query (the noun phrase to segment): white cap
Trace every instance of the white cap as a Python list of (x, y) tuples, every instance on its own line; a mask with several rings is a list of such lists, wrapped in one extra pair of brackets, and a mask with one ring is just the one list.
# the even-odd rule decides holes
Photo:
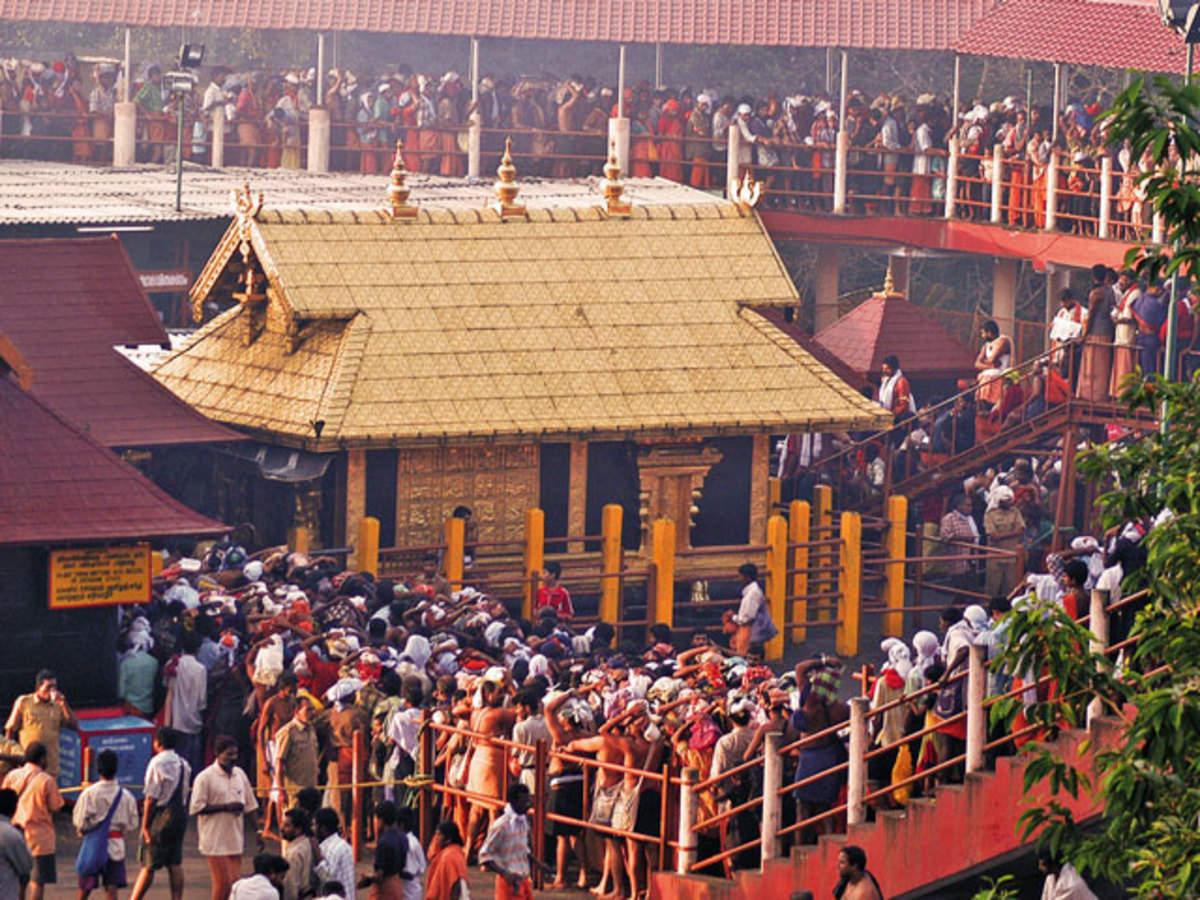
[(738, 105), (736, 112), (740, 115), (750, 115), (753, 111), (749, 104), (742, 103)]

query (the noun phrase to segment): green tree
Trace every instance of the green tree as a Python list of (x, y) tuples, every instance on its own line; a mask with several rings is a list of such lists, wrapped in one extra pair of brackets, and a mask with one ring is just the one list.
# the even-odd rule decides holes
[[(1045, 747), (1035, 750), (1026, 772), (1026, 791), (1041, 782), (1053, 790), (1093, 792), (1105, 805), (1101, 821), (1082, 828), (1060, 804), (1026, 810), (1022, 817), (1027, 836), (1034, 833), (1087, 874), (1126, 884), (1131, 895), (1144, 899), (1200, 896), (1200, 592), (1200, 381), (1173, 385), (1154, 377), (1146, 382), (1131, 378), (1123, 397), (1132, 409), (1167, 415), (1170, 430), (1147, 433), (1130, 442), (1095, 447), (1080, 458), (1080, 475), (1110, 489), (1099, 499), (1106, 527), (1171, 513), (1146, 536), (1148, 601), (1135, 620), (1124, 666), (1119, 671), (1110, 657), (1085, 652), (1089, 632), (1059, 611), (1035, 602), (1011, 615), (1011, 642), (1002, 662), (1012, 671), (1045, 673), (1056, 679), (1057, 697), (1025, 710), (1027, 716), (1048, 727), (1080, 724), (1086, 702), (1097, 696), (1109, 714), (1124, 713), (1125, 720), (1117, 746), (1096, 756), (1095, 773), (1076, 769)], [(1138, 248), (1127, 261), (1148, 277), (1195, 276), (1200, 270), (1200, 190), (1194, 176), (1200, 153), (1200, 132), (1196, 127), (1200, 90), (1159, 78), (1151, 86), (1139, 79), (1120, 95), (1107, 119), (1112, 146), (1128, 141), (1133, 159), (1148, 158), (1143, 186), (1166, 228), (1165, 246)], [(994, 707), (993, 720), (1012, 720), (1016, 701)]]

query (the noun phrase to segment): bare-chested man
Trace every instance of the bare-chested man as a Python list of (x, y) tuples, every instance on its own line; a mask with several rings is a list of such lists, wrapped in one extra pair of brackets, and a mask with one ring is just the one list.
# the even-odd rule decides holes
[[(622, 766), (626, 763), (627, 741), (622, 728), (618, 727), (594, 736), (572, 740), (567, 746), (566, 751), (572, 754), (594, 754), (598, 763)], [(624, 784), (624, 777), (619, 769), (597, 768), (596, 785), (589, 822), (606, 828), (612, 826), (612, 818)], [(599, 833), (604, 836), (605, 854), (601, 882), (592, 892), (598, 896), (610, 896), (606, 888), (610, 875), (612, 879), (612, 895), (621, 896), (623, 857), (621, 840), (603, 832)]]
[(867, 869), (867, 855), (861, 847), (854, 845), (849, 845), (840, 851), (837, 862), (840, 879), (834, 895), (841, 900), (883, 900), (883, 894), (873, 875)]

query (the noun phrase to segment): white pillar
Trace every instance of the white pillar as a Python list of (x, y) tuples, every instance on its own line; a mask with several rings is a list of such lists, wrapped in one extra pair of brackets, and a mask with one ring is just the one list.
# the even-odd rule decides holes
[(846, 210), (847, 182), (849, 135), (844, 129), (838, 131), (836, 141), (834, 190), (833, 201), (833, 213), (838, 214), (844, 214)]
[(307, 154), (307, 171), (315, 173), (324, 173), (329, 171), (331, 143), (331, 118), (328, 110), (320, 107), (311, 107), (308, 112), (309, 132)]
[(1057, 139), (1059, 132), (1059, 121), (1061, 106), (1062, 68), (1060, 63), (1054, 63), (1054, 92), (1052, 108), (1052, 143), (1057, 143)]
[(1012, 335), (1014, 328), (1019, 260), (1010, 258), (996, 258), (994, 262), (993, 281), (992, 316), (999, 326), (1002, 334)]
[(482, 131), (481, 118), (477, 110), (469, 117), (468, 130), (468, 178), (476, 179), (481, 177), (481, 147)]
[(137, 116), (136, 105), (132, 102), (122, 102), (114, 104), (113, 159), (113, 167), (125, 167), (134, 165), (136, 161), (136, 140)]
[(814, 332), (818, 333), (838, 319), (838, 300), (840, 288), (840, 248), (834, 245), (818, 244), (816, 252), (816, 264), (814, 276)]
[(944, 219), (955, 219), (959, 153), (957, 137), (951, 136), (948, 140), (948, 153), (944, 209)]
[(961, 88), (961, 57), (956, 53), (954, 60), (954, 68), (952, 102), (951, 131), (956, 133), (958, 126), (958, 119), (961, 102), (960, 90)]
[(216, 169), (224, 168), (225, 117), (224, 104), (218, 104), (211, 110), (211, 142), (210, 165)]
[[(1093, 589), (1090, 594), (1089, 627), (1092, 636), (1090, 642), (1090, 651), (1094, 654), (1102, 654), (1107, 650), (1110, 640), (1110, 623), (1107, 608), (1109, 596), (1108, 592)], [(1098, 696), (1091, 700), (1087, 709), (1087, 720), (1089, 727), (1093, 720), (1103, 713), (1103, 704)]]
[(131, 101), (132, 97), (132, 84), (133, 78), (131, 48), (131, 29), (126, 26), (124, 36), (123, 72), (122, 87), (122, 101), (127, 103)]
[(626, 118), (625, 103), (625, 83), (626, 61), (626, 44), (619, 45), (618, 68), (618, 96), (617, 100), (618, 112), (618, 118)]
[(990, 221), (994, 224), (1000, 224), (1002, 220), (1002, 209), (1004, 164), (1003, 147), (999, 143), (993, 146), (993, 153), (991, 187), (991, 210)]
[(826, 54), (825, 81), (825, 94), (832, 94), (834, 75), (834, 63), (833, 61), (834, 47), (826, 47)]
[(865, 756), (868, 746), (867, 714), (869, 707), (868, 698), (856, 697), (849, 701), (850, 712), (849, 731), (849, 761), (847, 785), (847, 825), (852, 826), (862, 824), (866, 821), (866, 805), (864, 799), (866, 792), (867, 763)]
[(610, 147), (615, 147), (617, 163), (626, 178), (629, 174), (630, 126), (630, 119), (623, 117), (608, 119), (608, 141)]
[(848, 98), (848, 51), (842, 49), (841, 54), (841, 75), (840, 90), (839, 113), (839, 127), (844, 129)]
[(1098, 237), (1103, 238), (1109, 237), (1111, 218), (1112, 196), (1112, 158), (1107, 154), (1103, 154), (1100, 160), (1100, 203), (1098, 233)]
[(770, 733), (765, 736), (765, 744), (762, 819), (761, 836), (761, 861), (764, 868), (769, 860), (777, 858), (779, 854), (777, 835), (782, 823), (782, 804), (779, 792), (782, 785), (783, 771), (783, 761), (780, 751), (783, 735), (779, 733)]
[(326, 40), (324, 32), (317, 32), (317, 54), (316, 77), (314, 87), (316, 95), (313, 99), (313, 104), (324, 108), (326, 69)]
[(470, 57), (471, 94), (473, 103), (478, 103), (479, 97), (480, 70), (479, 59), (479, 40), (475, 37), (470, 38)]
[(694, 786), (699, 779), (699, 772), (694, 768), (684, 768), (682, 775), (682, 783), (680, 793), (680, 806), (678, 840), (679, 848), (677, 855), (677, 874), (684, 875), (688, 874), (690, 867), (696, 862), (697, 852), (697, 842), (693, 825), (696, 820), (697, 808), (697, 798)]
[(663, 64), (663, 47), (661, 42), (655, 42), (655, 81), (656, 89), (661, 89), (664, 87)]
[(1052, 231), (1056, 229), (1056, 218), (1058, 183), (1058, 156), (1057, 151), (1052, 149), (1050, 154), (1045, 176), (1046, 180), (1046, 195), (1045, 230)]
[(1162, 244), (1164, 240), (1164, 235), (1165, 229), (1163, 217), (1160, 213), (1155, 212), (1152, 221), (1152, 229), (1151, 242), (1157, 244)]
[(971, 773), (983, 770), (987, 732), (987, 713), (984, 703), (986, 695), (986, 667), (984, 661), (984, 647), (973, 644), (969, 649), (969, 658), (967, 692), (966, 773)]
[(740, 129), (735, 121), (730, 123), (727, 140), (727, 173), (726, 182), (727, 186), (726, 195), (728, 199), (733, 199), (736, 193), (740, 173), (739, 168), (740, 140), (741, 140)]
[(1065, 268), (1058, 268), (1054, 264), (1046, 263), (1046, 272), (1045, 322), (1047, 326), (1044, 341), (1044, 349), (1049, 349), (1049, 327), (1053, 321), (1059, 306), (1059, 294), (1069, 285), (1069, 270)]

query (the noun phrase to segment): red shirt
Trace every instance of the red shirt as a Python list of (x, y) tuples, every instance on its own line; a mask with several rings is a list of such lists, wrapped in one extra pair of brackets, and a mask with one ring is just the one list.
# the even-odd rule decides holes
[(560, 585), (550, 588), (543, 586), (539, 587), (537, 594), (536, 605), (537, 609), (548, 606), (554, 608), (560, 618), (571, 618), (575, 614), (569, 591)]

